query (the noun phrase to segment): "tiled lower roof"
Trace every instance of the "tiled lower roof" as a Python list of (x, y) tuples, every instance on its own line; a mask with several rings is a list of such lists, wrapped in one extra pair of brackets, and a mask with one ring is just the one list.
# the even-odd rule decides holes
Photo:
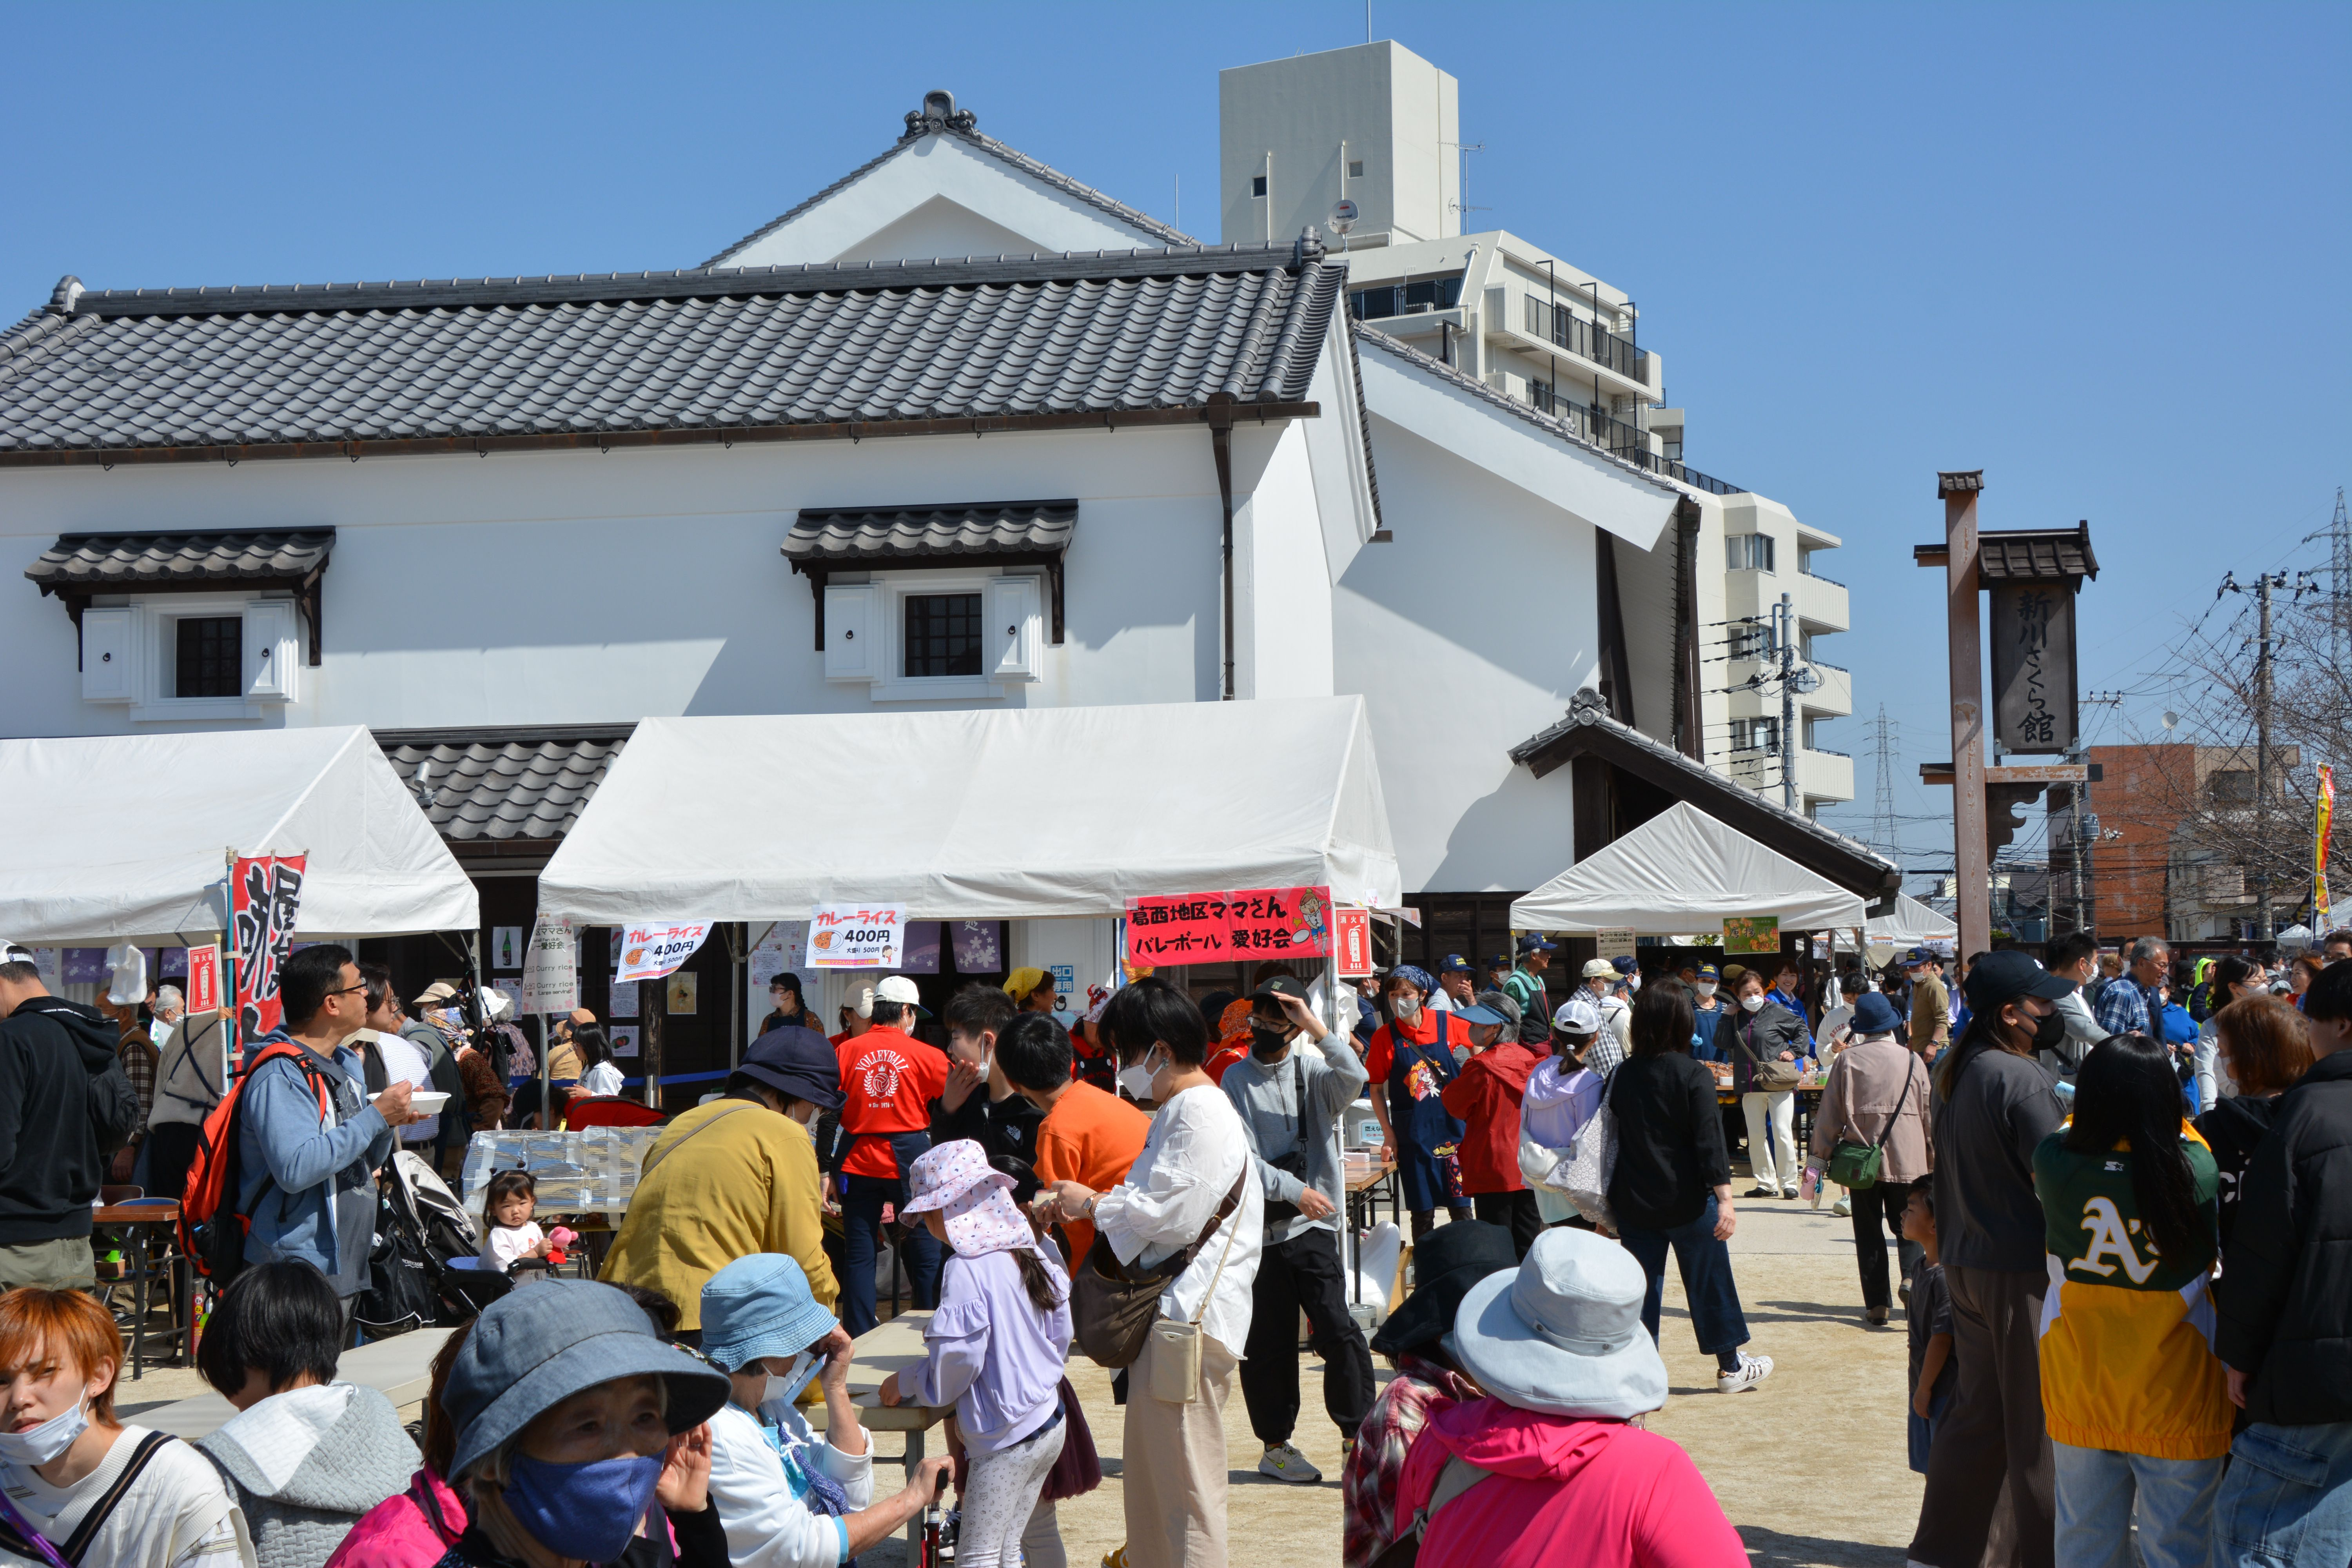
[(441, 837), (451, 841), (555, 840), (569, 831), (635, 728), (631, 722), (610, 725), (376, 731), (375, 738), (397, 773), (415, 793), (421, 776), (427, 797), (419, 800)]
[(305, 581), (326, 564), (336, 538), (333, 529), (190, 533), (79, 533), (62, 535), (24, 574), (46, 593), (102, 593), (124, 588)]
[(803, 509), (781, 550), (797, 563), (840, 563), (898, 558), (1060, 553), (1067, 549), (1078, 514), (1076, 499), (868, 509)]

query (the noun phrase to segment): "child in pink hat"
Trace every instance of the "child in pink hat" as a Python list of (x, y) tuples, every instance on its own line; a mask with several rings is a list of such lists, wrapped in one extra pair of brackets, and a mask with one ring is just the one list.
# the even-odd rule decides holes
[(926, 1363), (887, 1378), (880, 1394), (886, 1405), (908, 1401), (933, 1407), (953, 1405), (968, 1462), (957, 1551), (959, 1568), (994, 1568), (1019, 1561), (1022, 1539), (1066, 1436), (1058, 1393), (1073, 1334), (1066, 1275), (1011, 1196), (1013, 1179), (992, 1169), (980, 1142), (962, 1139), (933, 1148), (915, 1161), (909, 1173), (913, 1195), (900, 1211), (952, 1249), (942, 1274), (940, 1302), (925, 1331)]

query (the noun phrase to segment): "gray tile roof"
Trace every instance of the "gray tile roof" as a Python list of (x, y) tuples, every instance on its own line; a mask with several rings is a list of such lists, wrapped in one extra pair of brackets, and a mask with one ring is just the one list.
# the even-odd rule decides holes
[(951, 95), (934, 93), (927, 100), (926, 110), (937, 110), (939, 98), (946, 98), (945, 113), (915, 111), (905, 116), (906, 128), (895, 145), (729, 247), (702, 265), (714, 268), (917, 146), (927, 136), (950, 137), (1004, 163), (1020, 173), (1101, 211), (1120, 222), (1172, 247), (1198, 246), (1196, 238), (976, 131), (977, 116), (968, 110), (955, 111)]
[(397, 773), (415, 793), (421, 769), (432, 800), (425, 811), (443, 838), (456, 842), (556, 839), (568, 832), (635, 728), (626, 722), (614, 725), (429, 731), (378, 731), (374, 736)]
[(0, 339), (0, 461), (104, 460), (158, 448), (190, 456), (329, 456), (359, 442), (394, 450), (467, 450), (497, 445), (592, 445), (638, 438), (728, 439), (1042, 422), (1088, 422), (1200, 408), (1220, 392), (1246, 405), (1304, 404), (1345, 273), (1315, 245), (1055, 254), (1016, 258), (520, 279), (122, 291), (59, 290), (58, 302)]
[(121, 533), (79, 533), (63, 535), (24, 573), (46, 594), (100, 594), (134, 586), (196, 587), (215, 584), (306, 581), (325, 565), (336, 539), (333, 529), (159, 534)]
[(1383, 331), (1351, 318), (1350, 322), (1356, 342), (1368, 344), (1491, 405), (1628, 473), (1669, 494), (1681, 494), (1672, 484), (1584, 437), (1566, 422), (1497, 391), (1451, 365), (1418, 351)]
[(796, 563), (847, 564), (869, 561), (962, 556), (1058, 554), (1067, 549), (1079, 512), (1076, 499), (873, 509), (805, 509), (800, 511), (781, 552)]
[(2095, 577), (2098, 567), (2084, 522), (2076, 529), (2040, 531), (1981, 531), (1979, 534), (1979, 574), (1984, 582)]

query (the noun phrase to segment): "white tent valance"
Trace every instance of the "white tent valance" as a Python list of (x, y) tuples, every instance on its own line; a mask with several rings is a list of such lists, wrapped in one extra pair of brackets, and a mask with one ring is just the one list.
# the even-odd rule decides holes
[(1907, 895), (1897, 895), (1894, 908), (1888, 914), (1868, 920), (1865, 928), (1865, 940), (1869, 944), (1905, 947), (1937, 942), (1957, 942), (1958, 928), (1954, 921)]
[(974, 711), (645, 719), (539, 879), (541, 910), (596, 925), (651, 918), (737, 921), (804, 918), (822, 902), (904, 902), (911, 919), (993, 919), (1116, 916), (1130, 896), (1328, 884), (1339, 902), (1393, 907), (1401, 901), (1400, 878), (1363, 701), (1349, 698)]
[(25, 944), (171, 943), (215, 939), (224, 927), (227, 854), (308, 853), (297, 935), (307, 940), (478, 928), (477, 891), (365, 728), (348, 727), (0, 742), (0, 795), (13, 829), (9, 850), (0, 858), (0, 934)]
[(1725, 918), (1776, 916), (1784, 931), (1844, 930), (1865, 922), (1864, 900), (1685, 802), (1681, 802), (1511, 904), (1511, 928), (1552, 931), (1633, 931), (1641, 934), (1670, 934), (1717, 928)]

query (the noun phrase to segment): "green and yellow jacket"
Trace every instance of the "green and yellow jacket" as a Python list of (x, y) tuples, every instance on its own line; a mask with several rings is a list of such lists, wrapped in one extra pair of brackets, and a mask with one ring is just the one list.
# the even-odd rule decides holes
[(2202, 1243), (2192, 1257), (2164, 1258), (2142, 1229), (2133, 1194), (2132, 1157), (2126, 1148), (2095, 1156), (2065, 1149), (2063, 1128), (2038, 1145), (2032, 1165), (2044, 1218), (2050, 1281), (2040, 1325), (2040, 1369), (2047, 1429), (2053, 1442), (2176, 1460), (2214, 1458), (2230, 1451), (2231, 1421), (2223, 1365), (2211, 1349), (2216, 1320), (2208, 1285), (2216, 1259), (2217, 1165), (2202, 1138), (2185, 1121), (2180, 1131), (2204, 1224)]

